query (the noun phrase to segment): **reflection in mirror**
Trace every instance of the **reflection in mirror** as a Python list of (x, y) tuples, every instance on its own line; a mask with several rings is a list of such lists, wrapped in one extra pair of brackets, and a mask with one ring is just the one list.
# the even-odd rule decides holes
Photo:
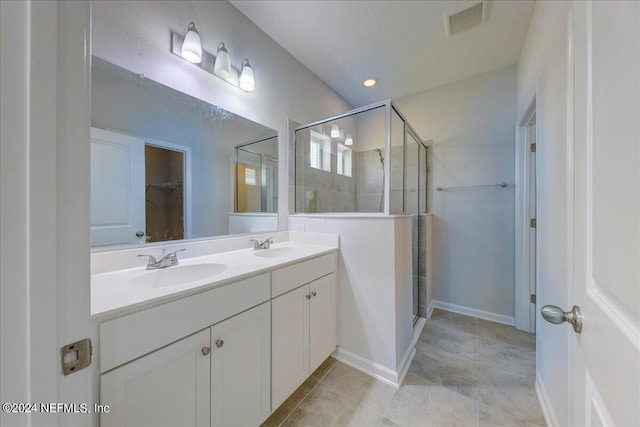
[[(276, 131), (177, 91), (100, 59), (94, 56), (92, 68), (91, 192), (91, 246), (126, 245), (218, 236), (255, 231), (277, 230), (277, 135)], [(260, 190), (256, 199), (243, 211), (237, 208), (237, 197), (234, 190), (240, 150), (260, 157), (259, 174), (255, 178)], [(271, 216), (269, 221), (239, 212), (262, 212)], [(236, 224), (238, 215), (246, 215), (240, 227)], [(247, 145), (249, 141), (261, 141), (255, 144)], [(235, 147), (247, 146), (243, 151)]]
[(269, 231), (277, 228), (278, 182), (278, 141), (276, 136), (236, 147), (235, 200), (235, 213), (230, 219), (230, 232), (234, 234), (241, 233)]

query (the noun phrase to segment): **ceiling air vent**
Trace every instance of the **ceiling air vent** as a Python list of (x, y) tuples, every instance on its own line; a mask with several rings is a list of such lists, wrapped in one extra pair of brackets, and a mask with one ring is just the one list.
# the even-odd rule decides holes
[(488, 16), (487, 5), (487, 1), (478, 1), (467, 4), (461, 8), (444, 15), (446, 36), (450, 36), (480, 25), (486, 22)]

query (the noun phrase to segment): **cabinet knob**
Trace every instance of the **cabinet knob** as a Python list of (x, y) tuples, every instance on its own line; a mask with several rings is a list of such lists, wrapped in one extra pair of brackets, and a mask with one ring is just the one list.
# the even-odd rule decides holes
[(203, 355), (205, 356), (209, 355), (211, 349), (209, 349), (211, 348), (210, 347), (206, 347), (206, 346), (202, 348), (202, 351), (201, 349)]
[(315, 297), (317, 294), (314, 290), (311, 294), (311, 296)]
[(311, 299), (311, 295), (307, 294), (306, 297), (307, 299)]
[(224, 345), (224, 341), (220, 339), (219, 339), (215, 341), (216, 346), (219, 348), (220, 348)]

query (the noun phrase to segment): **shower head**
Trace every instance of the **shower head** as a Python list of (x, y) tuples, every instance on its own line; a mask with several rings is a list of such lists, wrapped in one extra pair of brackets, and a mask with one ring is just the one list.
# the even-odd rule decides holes
[(377, 152), (380, 158), (381, 163), (384, 165), (384, 157), (380, 148), (375, 148), (374, 150)]

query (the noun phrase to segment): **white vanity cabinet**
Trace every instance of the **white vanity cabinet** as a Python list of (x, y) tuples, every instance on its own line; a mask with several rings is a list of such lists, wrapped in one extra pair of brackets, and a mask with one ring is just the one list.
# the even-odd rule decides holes
[(110, 406), (110, 412), (101, 414), (100, 423), (102, 427), (147, 426), (208, 426), (210, 414), (209, 408), (210, 396), (210, 358), (205, 349), (209, 349), (210, 341), (209, 331), (205, 330), (183, 339), (102, 375), (100, 382), (101, 395), (100, 400)]
[(271, 360), (270, 356), (271, 344), (271, 303), (267, 302), (255, 308), (211, 327), (211, 426), (227, 427), (240, 426), (258, 426), (267, 418), (271, 411), (270, 390)]
[(101, 426), (226, 426), (257, 426), (270, 415), (271, 327), (270, 276), (266, 273), (257, 276), (104, 322), (100, 326), (100, 403), (110, 407), (109, 413), (101, 414)]
[(110, 405), (110, 412), (101, 415), (101, 426), (225, 426), (258, 426), (270, 413), (270, 301), (135, 360), (102, 375), (101, 380), (101, 402)]
[(274, 410), (284, 402), (337, 347), (337, 290), (335, 268), (335, 253), (324, 256), (272, 272), (272, 293), (277, 295), (272, 301), (272, 406)]

